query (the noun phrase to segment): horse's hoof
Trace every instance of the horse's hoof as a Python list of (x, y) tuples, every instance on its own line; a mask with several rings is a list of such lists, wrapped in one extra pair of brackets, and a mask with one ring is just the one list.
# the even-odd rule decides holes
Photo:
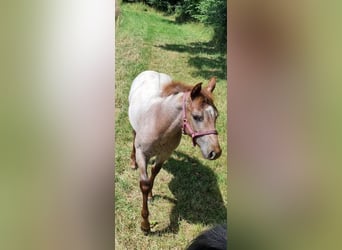
[(147, 231), (143, 230), (142, 230), (144, 235), (146, 236), (150, 234), (150, 230)]
[(131, 161), (130, 166), (132, 170), (136, 170), (138, 167), (136, 163), (132, 162)]
[(149, 234), (150, 230), (150, 224), (148, 221), (147, 223), (141, 222), (141, 229), (145, 235)]

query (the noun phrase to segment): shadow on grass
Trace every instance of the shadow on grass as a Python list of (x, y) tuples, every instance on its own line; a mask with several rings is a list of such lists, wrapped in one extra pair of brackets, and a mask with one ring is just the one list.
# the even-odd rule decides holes
[(226, 59), (224, 55), (226, 52), (216, 46), (211, 42), (194, 42), (187, 44), (172, 44), (158, 45), (157, 47), (161, 48), (165, 50), (174, 51), (182, 53), (187, 53), (191, 55), (188, 61), (189, 65), (197, 69), (191, 76), (198, 77), (202, 77), (208, 79), (213, 76), (215, 76), (221, 79), (226, 79)]
[(211, 42), (191, 42), (193, 43), (183, 44), (170, 44), (160, 45), (156, 46), (166, 50), (174, 51), (183, 53), (184, 52), (191, 54), (207, 53), (207, 54), (211, 55), (215, 54), (220, 53)]
[(216, 176), (212, 170), (195, 159), (191, 158), (185, 154), (175, 151), (176, 159), (172, 157), (164, 164), (163, 168), (174, 176), (169, 184), (169, 188), (175, 197), (174, 199), (166, 196), (155, 195), (153, 198), (164, 199), (174, 204), (170, 216), (170, 223), (166, 228), (150, 233), (154, 235), (160, 235), (168, 233), (178, 233), (179, 229), (179, 221), (184, 220), (192, 224), (198, 224), (213, 225), (226, 223), (227, 219), (227, 211), (222, 198), (217, 182)]

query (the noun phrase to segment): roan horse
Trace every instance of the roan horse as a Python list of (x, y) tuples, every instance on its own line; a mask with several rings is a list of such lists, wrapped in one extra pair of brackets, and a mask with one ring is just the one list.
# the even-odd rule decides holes
[[(146, 232), (150, 232), (150, 224), (148, 218), (149, 214), (147, 202), (152, 198), (152, 190), (155, 177), (159, 172), (163, 164), (169, 157), (173, 151), (180, 143), (182, 132), (192, 137), (193, 145), (197, 145), (200, 147), (203, 157), (210, 160), (215, 160), (221, 155), (221, 151), (215, 126), (217, 116), (218, 112), (213, 102), (212, 93), (216, 84), (216, 80), (213, 76), (209, 82), (206, 88), (202, 88), (202, 83), (192, 86), (188, 86), (181, 83), (172, 81), (171, 77), (165, 74), (152, 71), (144, 71), (135, 78), (132, 84), (129, 95), (129, 118), (133, 131), (133, 148), (131, 156), (131, 166), (135, 169), (139, 168), (140, 174), (140, 187), (143, 197), (141, 229)], [(147, 167), (150, 158), (156, 156), (155, 160), (155, 164), (151, 169), (151, 174), (148, 178)]]

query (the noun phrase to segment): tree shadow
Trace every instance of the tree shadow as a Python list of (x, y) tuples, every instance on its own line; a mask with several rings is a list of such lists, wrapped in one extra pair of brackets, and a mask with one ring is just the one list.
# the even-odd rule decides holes
[(221, 52), (215, 46), (212, 42), (190, 42), (192, 43), (184, 44), (172, 44), (158, 45), (157, 47), (167, 50), (179, 52), (186, 52), (190, 54), (193, 54), (206, 53), (210, 55), (216, 54)]
[[(187, 53), (191, 55), (188, 61), (189, 65), (197, 69), (191, 76), (198, 77), (202, 77), (208, 79), (213, 76), (215, 76), (222, 79), (226, 79), (226, 62), (225, 51), (211, 42), (193, 42), (186, 44), (171, 44), (159, 45), (155, 46), (165, 50), (174, 51), (182, 53)], [(203, 56), (203, 54), (207, 54), (209, 56)]]
[(214, 76), (221, 79), (226, 79), (226, 60), (224, 57), (220, 56), (216, 58), (213, 58), (209, 59), (205, 57), (197, 56), (196, 57), (192, 57), (188, 60), (189, 65), (193, 66), (198, 69), (197, 71), (192, 74), (195, 78), (199, 76), (208, 79)]
[(187, 155), (180, 152), (175, 151), (176, 158), (172, 157), (164, 164), (163, 168), (174, 176), (168, 185), (175, 198), (174, 199), (166, 196), (155, 195), (154, 198), (165, 199), (174, 204), (170, 216), (170, 224), (165, 228), (152, 232), (153, 235), (160, 235), (168, 233), (178, 233), (179, 229), (179, 223), (181, 220), (185, 220), (189, 223), (194, 224), (215, 225), (216, 224), (226, 224), (227, 218), (227, 210), (224, 204), (221, 193), (218, 186), (216, 176), (212, 170), (195, 159), (191, 158)]

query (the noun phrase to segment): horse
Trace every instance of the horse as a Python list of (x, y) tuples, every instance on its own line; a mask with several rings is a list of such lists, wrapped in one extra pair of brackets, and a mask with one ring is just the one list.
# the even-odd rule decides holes
[[(152, 190), (155, 178), (164, 163), (178, 146), (182, 137), (182, 133), (188, 135), (192, 138), (193, 146), (198, 145), (204, 158), (211, 160), (217, 159), (221, 154), (221, 149), (218, 140), (218, 133), (215, 127), (218, 111), (214, 104), (212, 93), (214, 91), (216, 83), (216, 78), (212, 77), (206, 87), (202, 89), (202, 83), (191, 86), (172, 80), (169, 75), (149, 70), (141, 73), (133, 80), (129, 94), (129, 103), (128, 114), (130, 123), (133, 129), (133, 146), (131, 156), (130, 164), (133, 169), (139, 169), (140, 179), (140, 187), (143, 198), (141, 214), (142, 217), (141, 228), (147, 234), (150, 230), (148, 203), (152, 198)], [(155, 162), (151, 169), (151, 176), (148, 178), (147, 165), (150, 159), (155, 156)]]
[(227, 248), (227, 225), (221, 224), (223, 225), (218, 225), (207, 230), (203, 232), (192, 241), (189, 246), (187, 246), (186, 250), (226, 250)]

